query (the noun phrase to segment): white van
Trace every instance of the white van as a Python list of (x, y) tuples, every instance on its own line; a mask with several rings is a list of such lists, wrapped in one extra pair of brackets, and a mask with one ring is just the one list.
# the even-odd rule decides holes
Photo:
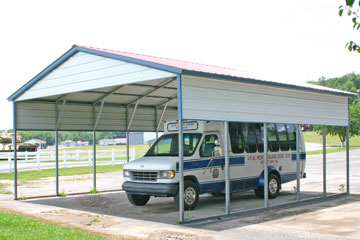
[[(220, 122), (194, 121), (183, 121), (184, 151), (184, 209), (191, 210), (198, 204), (199, 194), (209, 193), (216, 196), (225, 194), (225, 159), (223, 153), (224, 124)], [(160, 197), (174, 197), (175, 203), (179, 203), (178, 185), (179, 181), (178, 134), (178, 122), (167, 122), (164, 127), (165, 132), (152, 146), (142, 158), (126, 163), (123, 170), (124, 180), (122, 187), (126, 192), (129, 201), (134, 205), (145, 205), (151, 196)], [(263, 124), (253, 123), (240, 123), (230, 122), (229, 126), (230, 192), (254, 190), (256, 195), (262, 198), (264, 194), (264, 179), (263, 172), (264, 168), (263, 149)], [(292, 124), (268, 124), (268, 166), (269, 198), (275, 198), (278, 194), (282, 184), (296, 179), (296, 127)], [(300, 168), (300, 176), (305, 178), (305, 147), (303, 137), (301, 132), (299, 142), (301, 163)]]

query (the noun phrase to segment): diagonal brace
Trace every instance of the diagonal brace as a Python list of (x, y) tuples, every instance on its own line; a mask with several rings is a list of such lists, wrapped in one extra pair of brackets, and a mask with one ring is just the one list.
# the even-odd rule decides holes
[(156, 107), (158, 107), (164, 104), (166, 104), (172, 100), (177, 98), (177, 94), (163, 101), (156, 105)]
[(63, 115), (67, 99), (65, 98), (67, 97), (64, 97), (62, 107), (59, 115), (56, 122), (56, 129), (58, 129), (60, 124), (61, 119)]
[(95, 104), (96, 104), (101, 101), (105, 99), (109, 96), (111, 95), (120, 89), (126, 86), (127, 85), (124, 85), (117, 87), (111, 91), (107, 93), (101, 97), (95, 100), (94, 103)]
[(144, 98), (145, 97), (149, 96), (152, 93), (164, 87), (168, 84), (176, 80), (172, 78), (172, 79), (165, 81), (159, 86), (147, 92), (141, 96), (134, 100), (126, 104), (126, 105), (130, 105)]
[(165, 112), (168, 104), (168, 101), (165, 105), (159, 120), (157, 124), (156, 131), (157, 133), (160, 127), (160, 125), (161, 123)]
[(139, 101), (140, 100), (136, 101), (136, 103), (134, 107), (134, 110), (133, 111), (127, 127), (127, 132), (129, 130), (131, 125), (136, 111)]
[[(94, 124), (93, 130), (95, 131), (97, 127), (99, 121), (103, 108), (105, 100), (105, 98), (103, 98), (101, 103), (100, 107), (96, 120)], [(95, 104), (94, 105), (95, 107)]]

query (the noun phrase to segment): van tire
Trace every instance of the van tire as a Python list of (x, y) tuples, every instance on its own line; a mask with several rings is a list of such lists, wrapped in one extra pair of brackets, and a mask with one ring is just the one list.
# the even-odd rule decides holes
[[(184, 183), (184, 210), (193, 210), (196, 206), (199, 200), (199, 186), (194, 182), (190, 180), (185, 180)], [(179, 190), (174, 196), (174, 201), (178, 209), (179, 207)]]
[[(268, 197), (269, 199), (273, 199), (277, 197), (280, 189), (280, 181), (277, 175), (273, 173), (270, 173), (268, 179)], [(264, 198), (264, 187), (260, 187), (254, 190), (255, 194), (258, 198)]]
[(130, 203), (136, 206), (142, 206), (144, 205), (149, 201), (150, 197), (149, 195), (145, 195), (129, 194), (127, 192), (127, 197)]

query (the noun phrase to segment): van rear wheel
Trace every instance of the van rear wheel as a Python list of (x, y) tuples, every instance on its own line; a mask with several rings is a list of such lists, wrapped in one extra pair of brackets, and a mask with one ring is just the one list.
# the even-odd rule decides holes
[[(270, 173), (268, 179), (268, 197), (269, 199), (273, 199), (276, 198), (279, 192), (280, 188), (280, 181), (277, 175), (272, 173)], [(264, 187), (258, 187), (260, 188), (253, 190), (255, 191), (255, 195), (260, 198), (264, 198)]]
[(150, 197), (149, 195), (145, 195), (129, 194), (127, 192), (127, 197), (130, 203), (136, 206), (142, 206), (144, 205), (149, 201)]
[[(187, 210), (193, 210), (196, 206), (199, 200), (199, 189), (198, 185), (194, 182), (190, 180), (185, 180), (184, 183), (184, 209)], [(175, 203), (178, 209), (179, 207), (179, 191), (175, 194), (174, 199)]]

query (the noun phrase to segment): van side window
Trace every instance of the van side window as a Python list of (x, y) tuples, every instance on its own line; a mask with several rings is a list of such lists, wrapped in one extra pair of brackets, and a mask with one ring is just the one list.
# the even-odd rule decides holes
[(241, 128), (241, 124), (240, 123), (236, 123), (232, 122), (230, 123), (229, 124), (229, 133), (230, 137), (231, 149), (233, 153), (243, 153), (244, 151), (243, 140)]
[(286, 125), (284, 124), (276, 124), (278, 134), (280, 145), (281, 152), (282, 151), (288, 151), (289, 149), (289, 145), (287, 132)]
[(218, 138), (217, 135), (213, 134), (214, 135), (206, 135), (204, 138), (200, 147), (200, 151), (199, 152), (201, 157), (211, 157), (213, 153), (215, 146), (215, 140), (219, 139)]
[(296, 150), (296, 126), (293, 124), (286, 124), (289, 138), (289, 141), (291, 150)]
[(276, 128), (275, 124), (269, 124), (267, 125), (268, 143), (268, 147), (271, 152), (275, 152), (279, 151), (279, 143)]
[(264, 133), (263, 126), (264, 125), (256, 123), (258, 124), (254, 124), (255, 128), (254, 127), (256, 136), (257, 142), (257, 148), (258, 152), (264, 152)]
[(254, 153), (257, 151), (256, 138), (255, 132), (255, 128), (254, 124), (244, 123), (242, 123), (241, 126), (242, 131), (244, 138), (244, 144), (246, 152), (250, 153)]

